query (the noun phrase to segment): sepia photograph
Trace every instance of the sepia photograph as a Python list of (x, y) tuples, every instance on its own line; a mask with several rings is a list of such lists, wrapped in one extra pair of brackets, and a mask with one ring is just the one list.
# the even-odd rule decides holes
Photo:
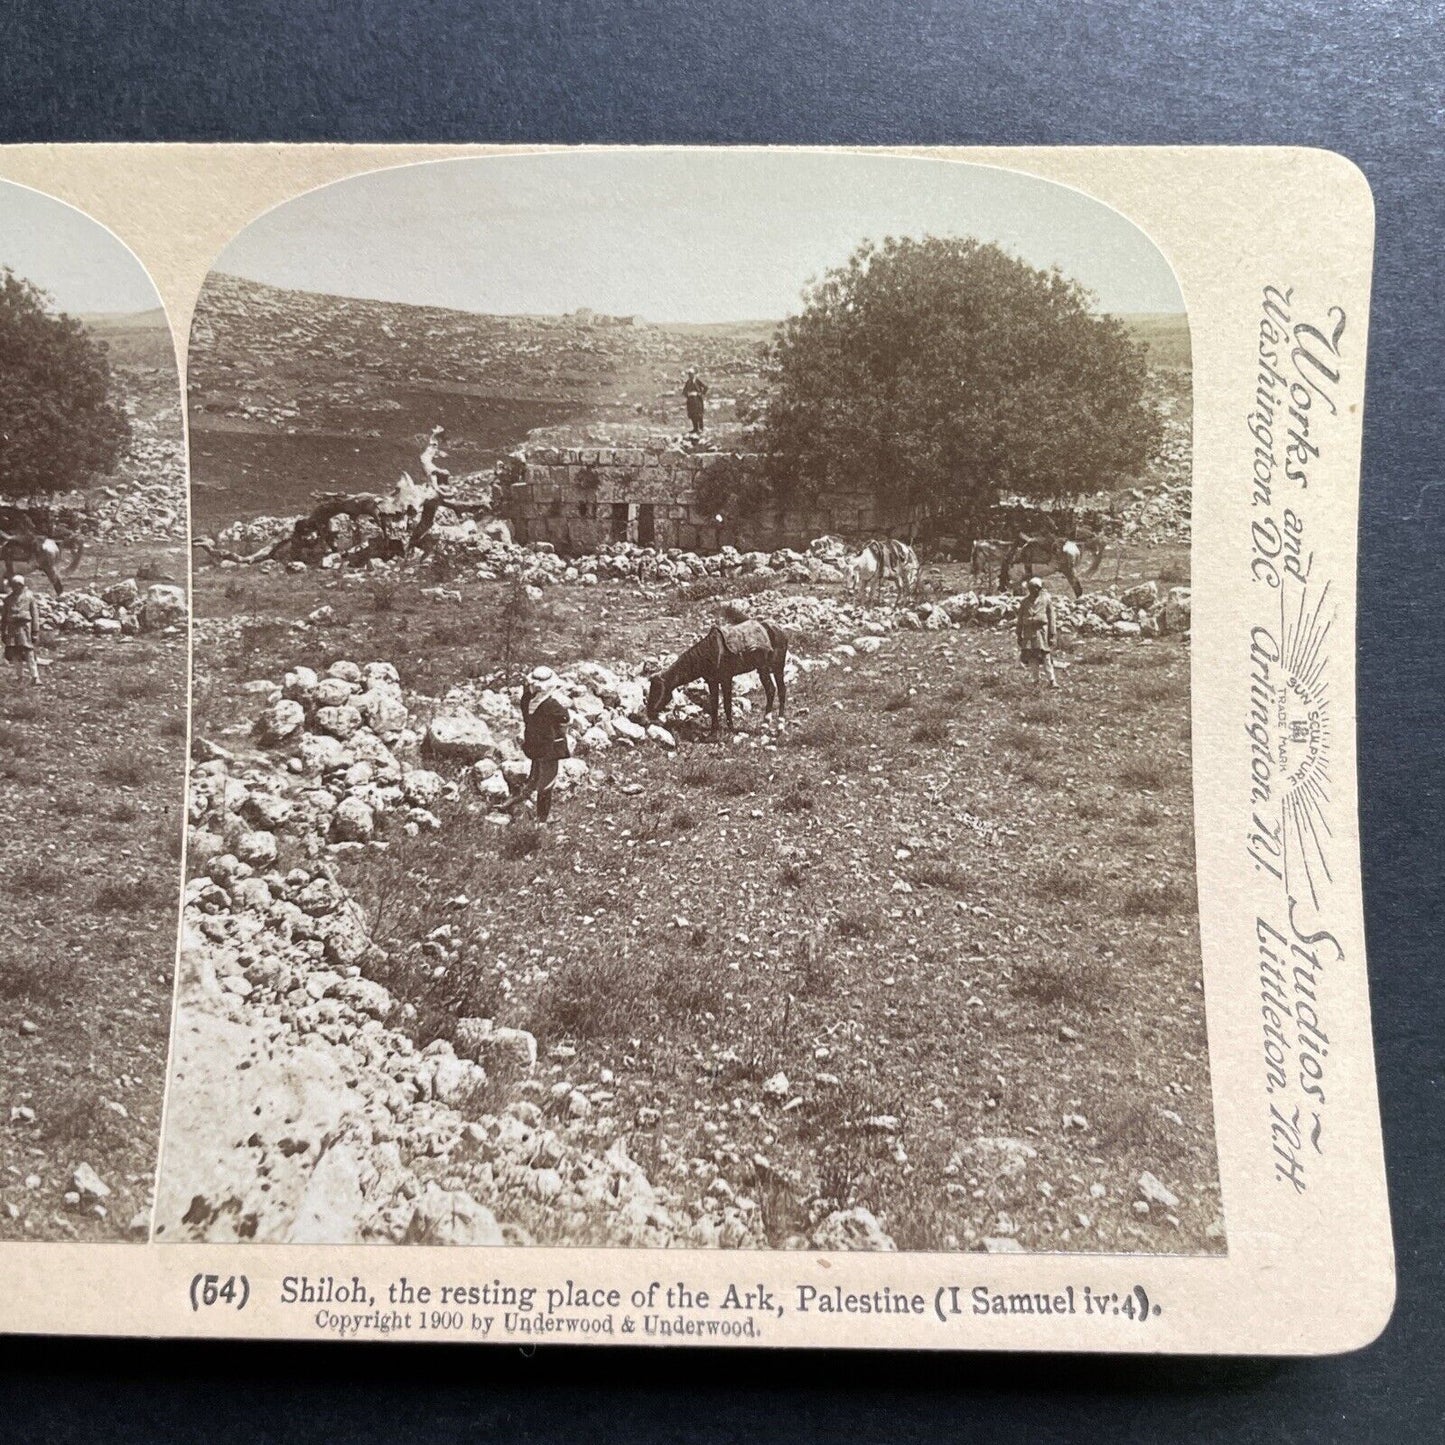
[(0, 616), (5, 666), (0, 676), (0, 872), (0, 1035), (0, 1240), (147, 1240), (161, 1121), (180, 897), (187, 730), (188, 564), (184, 426), (175, 345), (157, 294), (142, 264), (115, 235), (79, 211), (28, 187), (0, 181)]
[[(215, 260), (194, 310), (187, 365), (194, 608), (186, 875), (175, 1027), (154, 1240), (1202, 1256), (1226, 1252), (1200, 954), (1191, 727), (1192, 362), (1189, 317), (1170, 263), (1130, 219), (1077, 189), (994, 166), (896, 156), (771, 151), (611, 151), (437, 161), (370, 172), (299, 195), (252, 221)], [(38, 1026), (7, 1128), (6, 1229), (35, 1216), (95, 1230), (66, 1109), (128, 1137), (157, 1116), (161, 1054), (118, 1063), (117, 1050), (164, 1046), (183, 707), (185, 593), (167, 629), (146, 622), (183, 561), (174, 370), (141, 368), (142, 328), (89, 301), (64, 333), (108, 354), (109, 419), (80, 459), (102, 476), (72, 502), (86, 557), (53, 600), (41, 557), (6, 610), (6, 655), (37, 604), (41, 687), (20, 643), (3, 715), (15, 848), (40, 882), (9, 905), (10, 928), (64, 939), (33, 978), (0, 972), (12, 1005)], [(94, 994), (84, 937), (126, 932), (126, 992), (84, 1026), (113, 1032), (69, 1046), (57, 975)], [(79, 482), (38, 440), (34, 470), (4, 469), (6, 500)], [(144, 1160), (108, 1158), (113, 1192)]]

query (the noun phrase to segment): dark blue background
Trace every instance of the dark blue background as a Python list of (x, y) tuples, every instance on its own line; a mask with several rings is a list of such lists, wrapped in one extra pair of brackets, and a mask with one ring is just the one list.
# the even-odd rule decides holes
[[(1445, 219), (1440, 101), (1445, 78), (1439, 4), (1117, 0), (999, 5), (881, 0), (715, 0), (685, 4), (338, 0), (9, 3), (0, 10), (0, 140), (444, 140), (864, 143), (1310, 144), (1340, 151), (1362, 166), (1376, 193), (1378, 236), (1365, 429), (1359, 679), (1365, 879), (1376, 1034), (1399, 1261), (1399, 1307), (1382, 1341), (1354, 1357), (1297, 1363), (703, 1355), (299, 1347), (8, 1343), (0, 1388), (0, 1438), (61, 1441), (165, 1436), (241, 1440), (549, 1439), (939, 1438), (1123, 1439), (1432, 1440), (1442, 1437), (1441, 1100), (1441, 631), (1436, 594), (1443, 540), (1440, 233)], [(1349, 1273), (1349, 1257), (1320, 1259), (1319, 1270)], [(1302, 229), (1328, 229), (1324, 212), (1299, 216)]]

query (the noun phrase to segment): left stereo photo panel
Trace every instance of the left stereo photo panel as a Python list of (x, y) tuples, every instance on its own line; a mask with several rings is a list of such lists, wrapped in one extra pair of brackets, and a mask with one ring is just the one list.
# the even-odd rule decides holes
[(0, 1240), (136, 1241), (149, 1237), (171, 1012), (183, 840), (189, 633), (186, 471), (182, 402), (172, 334), (154, 286), (141, 262), (113, 233), (78, 210), (28, 187), (0, 181), (0, 583), (5, 666), (0, 688), (0, 1069)]

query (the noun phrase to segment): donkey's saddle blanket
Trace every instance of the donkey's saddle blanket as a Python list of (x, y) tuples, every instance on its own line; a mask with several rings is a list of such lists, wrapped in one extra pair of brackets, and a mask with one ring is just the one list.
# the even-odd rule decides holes
[(771, 651), (772, 645), (767, 630), (760, 621), (752, 620), (732, 625), (720, 626), (716, 629), (721, 635), (724, 652), (738, 655)]

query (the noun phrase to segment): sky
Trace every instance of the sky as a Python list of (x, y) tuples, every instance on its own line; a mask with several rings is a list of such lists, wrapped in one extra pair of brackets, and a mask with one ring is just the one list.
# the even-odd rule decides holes
[(0, 266), (9, 266), (13, 271), (51, 294), (56, 309), (71, 313), (114, 312), (127, 313), (152, 309), (161, 303), (146, 270), (126, 246), (107, 229), (78, 210), (37, 191), (11, 182), (0, 181)]
[(955, 162), (876, 156), (716, 150), (698, 153), (622, 150), (430, 162), (354, 177), (287, 202), (252, 223), (223, 252), (214, 269), (283, 287), (497, 314), (560, 314), (582, 307), (659, 322), (773, 320), (796, 311), (804, 284), (845, 260), (861, 240), (890, 236), (969, 235), (998, 243), (1037, 267), (1056, 265), (1097, 295), (1099, 310), (1118, 312), (1182, 312), (1183, 302), (1169, 265), (1147, 237), (1117, 212), (1077, 191), (1018, 173)]

